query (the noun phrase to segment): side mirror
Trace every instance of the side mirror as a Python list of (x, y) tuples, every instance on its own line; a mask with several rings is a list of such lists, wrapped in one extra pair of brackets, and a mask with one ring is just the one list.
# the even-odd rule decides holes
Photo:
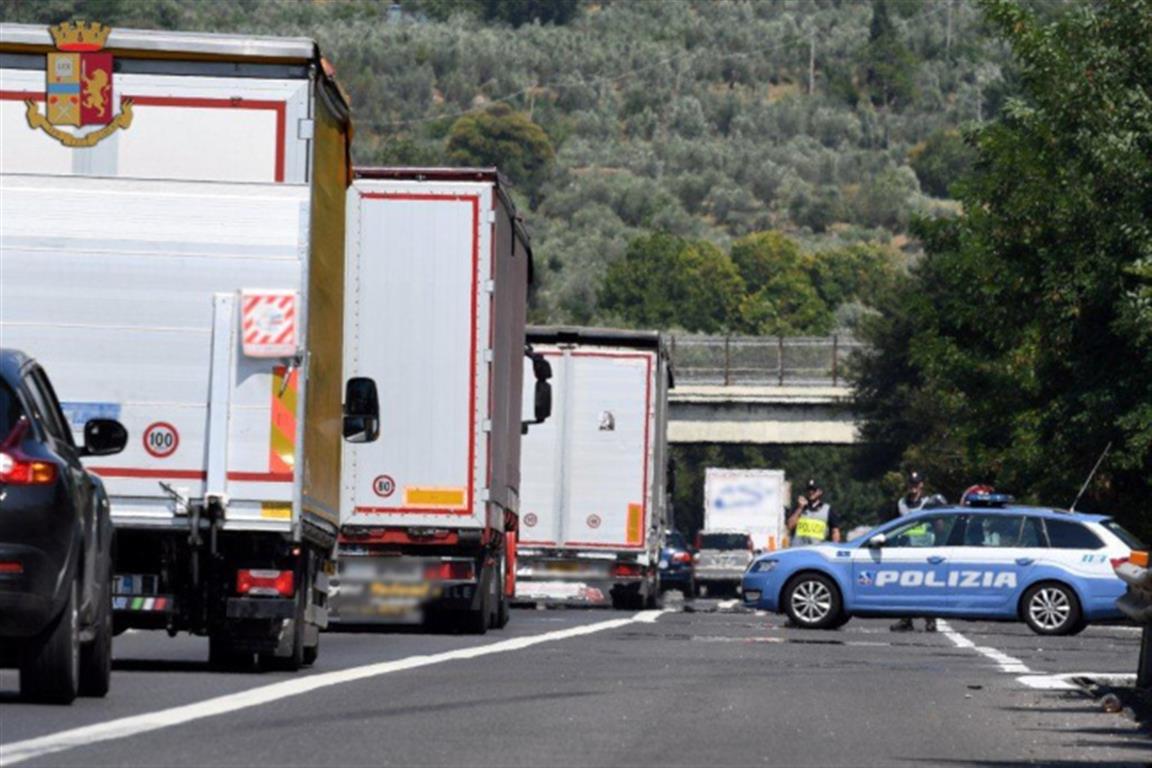
[(536, 423), (543, 423), (552, 415), (552, 391), (550, 382), (543, 380), (537, 380), (535, 385), (534, 400), (534, 415)]
[(343, 436), (350, 443), (373, 443), (379, 436), (379, 403), (376, 385), (373, 379), (365, 377), (355, 377), (348, 380), (346, 384), (343, 413)]
[(875, 549), (882, 548), (887, 542), (887, 536), (883, 533), (878, 533), (867, 540), (867, 547)]
[(549, 381), (553, 375), (551, 364), (547, 361), (543, 355), (532, 351), (530, 347), (525, 347), (525, 355), (531, 360), (535, 382), (533, 393), (533, 421), (521, 423), (521, 433), (526, 434), (530, 425), (543, 423), (552, 415), (552, 389)]
[(81, 455), (88, 456), (102, 456), (120, 453), (126, 446), (128, 434), (124, 426), (118, 421), (109, 419), (93, 419), (86, 422), (84, 426), (84, 446)]

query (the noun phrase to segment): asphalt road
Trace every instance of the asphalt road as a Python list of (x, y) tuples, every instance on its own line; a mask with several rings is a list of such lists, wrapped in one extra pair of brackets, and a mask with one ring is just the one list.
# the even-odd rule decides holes
[(1132, 673), (1136, 666), (1138, 633), (1125, 627), (1092, 627), (1076, 638), (1039, 638), (1020, 625), (953, 621), (946, 632), (891, 634), (883, 621), (854, 620), (837, 632), (813, 632), (784, 628), (779, 617), (733, 612), (727, 603), (699, 600), (692, 610), (637, 614), (596, 610), (516, 610), (509, 628), (480, 637), (408, 633), (326, 633), (318, 665), (304, 673), (225, 673), (207, 668), (204, 640), (134, 632), (117, 638), (113, 690), (105, 700), (80, 700), (72, 707), (35, 706), (18, 701), (14, 672), (0, 672), (0, 765), (128, 766), (337, 765), (662, 765), (1152, 765), (1152, 739), (1122, 715), (1106, 713), (1070, 681), (1083, 674)]

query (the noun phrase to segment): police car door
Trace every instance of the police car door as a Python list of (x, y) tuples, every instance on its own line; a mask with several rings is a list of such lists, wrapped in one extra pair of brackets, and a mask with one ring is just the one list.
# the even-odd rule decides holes
[(953, 604), (960, 613), (1015, 615), (1020, 590), (1037, 559), (1043, 555), (1044, 539), (1036, 519), (1022, 515), (998, 513), (978, 513), (968, 516), (961, 546), (955, 547), (950, 565), (949, 582), (952, 587)]
[(957, 518), (955, 514), (919, 515), (886, 533), (884, 546), (870, 547), (865, 544), (853, 551), (854, 609), (899, 614), (907, 612), (929, 611), (944, 607), (947, 601), (948, 541)]

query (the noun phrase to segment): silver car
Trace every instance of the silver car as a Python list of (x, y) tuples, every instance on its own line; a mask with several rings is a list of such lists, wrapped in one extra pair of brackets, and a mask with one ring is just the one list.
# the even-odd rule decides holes
[(697, 536), (698, 552), (696, 566), (696, 578), (700, 596), (712, 596), (723, 593), (738, 594), (741, 580), (755, 553), (751, 536), (745, 531), (701, 531)]

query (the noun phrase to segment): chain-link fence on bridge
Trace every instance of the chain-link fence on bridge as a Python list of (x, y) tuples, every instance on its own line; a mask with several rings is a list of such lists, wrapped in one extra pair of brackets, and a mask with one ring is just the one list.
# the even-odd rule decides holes
[(846, 362), (852, 354), (863, 347), (863, 343), (849, 336), (835, 335), (827, 337), (772, 337), (673, 335), (671, 339), (671, 351), (675, 374), (679, 383), (703, 385), (784, 386), (837, 386), (846, 384)]

